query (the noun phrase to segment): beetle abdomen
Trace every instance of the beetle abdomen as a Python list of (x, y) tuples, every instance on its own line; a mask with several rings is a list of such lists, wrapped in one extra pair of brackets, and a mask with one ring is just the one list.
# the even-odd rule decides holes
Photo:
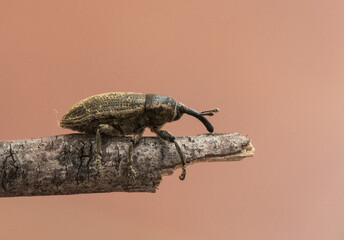
[(110, 93), (107, 93), (95, 95), (80, 101), (73, 106), (71, 108), (62, 118), (60, 124), (61, 127), (73, 129), (77, 129), (90, 123), (94, 120), (109, 119), (123, 119), (131, 117), (140, 114), (144, 113), (145, 99), (145, 95), (140, 93), (122, 92), (114, 92)]

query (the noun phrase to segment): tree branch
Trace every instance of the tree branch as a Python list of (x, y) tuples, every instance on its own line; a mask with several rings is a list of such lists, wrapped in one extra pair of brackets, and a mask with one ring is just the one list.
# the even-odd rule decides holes
[[(163, 141), (155, 137), (145, 137), (134, 150), (134, 162), (133, 167), (137, 174), (134, 181), (127, 176), (128, 171), (127, 156), (130, 137), (118, 137), (114, 138), (102, 137), (102, 146), (103, 152), (101, 166), (95, 163), (95, 135), (71, 134), (66, 135), (51, 136), (35, 139), (30, 139), (0, 142), (0, 197), (71, 194), (86, 193), (109, 192), (155, 192), (164, 175), (171, 175), (175, 169), (181, 167), (181, 162), (176, 152), (174, 144)], [(236, 133), (230, 134), (208, 134), (189, 137), (179, 137), (175, 139), (180, 145), (188, 164), (199, 162), (226, 161), (234, 161), (253, 156), (254, 150), (249, 139)]]

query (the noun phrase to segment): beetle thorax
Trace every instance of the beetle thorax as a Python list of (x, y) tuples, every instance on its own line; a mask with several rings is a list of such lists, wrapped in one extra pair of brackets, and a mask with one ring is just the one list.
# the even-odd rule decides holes
[(177, 114), (177, 110), (178, 102), (172, 98), (167, 96), (155, 94), (146, 94), (145, 108), (145, 112), (152, 126), (161, 126), (166, 123), (174, 120)]

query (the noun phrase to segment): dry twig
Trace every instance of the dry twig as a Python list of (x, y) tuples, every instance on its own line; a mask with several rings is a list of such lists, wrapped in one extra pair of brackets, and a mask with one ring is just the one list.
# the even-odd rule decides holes
[[(128, 171), (126, 162), (130, 137), (103, 138), (103, 153), (101, 166), (95, 164), (95, 139), (94, 135), (74, 134), (64, 135), (52, 136), (35, 139), (30, 139), (0, 142), (0, 197), (69, 194), (107, 192), (155, 192), (163, 176), (172, 174), (173, 170), (181, 166), (174, 144), (165, 142), (155, 137), (145, 137), (135, 149), (133, 166), (137, 174), (134, 181), (127, 176)], [(254, 149), (249, 139), (236, 133), (230, 134), (207, 134), (190, 137), (179, 137), (175, 139), (180, 145), (185, 156), (188, 164), (199, 162), (226, 161), (240, 160), (246, 157), (253, 156)]]

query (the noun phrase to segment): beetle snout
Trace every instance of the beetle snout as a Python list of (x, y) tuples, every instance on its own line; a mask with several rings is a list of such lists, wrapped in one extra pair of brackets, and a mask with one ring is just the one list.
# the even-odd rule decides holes
[(181, 112), (186, 113), (194, 117), (195, 117), (203, 123), (207, 130), (211, 133), (214, 131), (214, 128), (208, 120), (199, 112), (195, 110), (190, 108), (183, 105), (180, 105), (182, 109)]

